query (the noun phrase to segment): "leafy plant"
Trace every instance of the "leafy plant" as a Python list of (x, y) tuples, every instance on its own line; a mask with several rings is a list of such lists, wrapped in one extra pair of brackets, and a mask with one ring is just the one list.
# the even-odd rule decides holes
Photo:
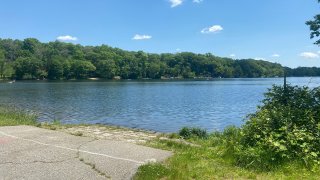
[(289, 86), (284, 87), (280, 86), (275, 86), (266, 93), (263, 101), (263, 105), (259, 107), (257, 112), (248, 116), (249, 120), (245, 124), (239, 131), (227, 129), (223, 133), (228, 139), (225, 143), (227, 147), (226, 153), (233, 155), (235, 163), (241, 166), (267, 169), (271, 169), (285, 163), (295, 161), (299, 161), (307, 167), (311, 168), (320, 163), (320, 88), (311, 89), (307, 87)]
[(197, 128), (194, 127), (194, 128), (183, 127), (179, 132), (179, 135), (184, 138), (187, 139), (189, 139), (193, 137), (204, 139), (206, 139), (208, 136), (208, 134), (206, 130), (205, 129)]

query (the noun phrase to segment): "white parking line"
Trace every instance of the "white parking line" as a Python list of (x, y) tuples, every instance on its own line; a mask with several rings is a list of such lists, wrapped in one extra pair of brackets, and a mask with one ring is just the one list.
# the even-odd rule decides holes
[(37, 141), (29, 139), (23, 138), (8, 134), (4, 132), (0, 131), (0, 135), (1, 134), (5, 136), (26, 141), (31, 142), (45, 146), (49, 146), (62, 149), (68, 150), (72, 151), (85, 153), (93, 155), (101, 156), (113, 159), (126, 161), (131, 162), (138, 164), (144, 164), (147, 162), (138, 161), (130, 159), (118, 157), (108, 155), (104, 154), (98, 153), (82, 150), (75, 149), (62, 146), (55, 145), (44, 143)]

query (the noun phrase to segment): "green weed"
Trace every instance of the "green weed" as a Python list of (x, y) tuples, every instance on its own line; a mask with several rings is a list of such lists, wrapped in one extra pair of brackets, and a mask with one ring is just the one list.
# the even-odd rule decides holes
[(20, 110), (15, 108), (1, 107), (0, 108), (0, 126), (8, 126), (27, 125), (34, 125), (34, 126), (38, 125), (38, 123), (36, 119), (36, 115), (34, 114), (26, 113)]

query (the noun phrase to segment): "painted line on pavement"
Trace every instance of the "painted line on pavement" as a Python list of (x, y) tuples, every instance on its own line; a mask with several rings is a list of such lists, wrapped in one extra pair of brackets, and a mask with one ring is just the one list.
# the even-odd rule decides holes
[(20, 137), (19, 137), (5, 133), (5, 132), (0, 131), (0, 135), (1, 134), (5, 136), (26, 141), (31, 142), (45, 146), (49, 146), (62, 149), (68, 150), (72, 151), (85, 153), (93, 155), (101, 156), (113, 159), (126, 161), (135, 163), (140, 164), (145, 164), (145, 162), (139, 161), (134, 160), (125, 158), (117, 157), (104, 154), (98, 153), (82, 150), (75, 149), (62, 146), (49, 144), (40, 142), (38, 141), (33, 140)]

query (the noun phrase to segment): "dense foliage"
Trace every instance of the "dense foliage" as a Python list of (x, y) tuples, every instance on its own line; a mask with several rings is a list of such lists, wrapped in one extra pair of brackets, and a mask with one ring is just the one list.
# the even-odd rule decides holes
[(185, 139), (196, 138), (206, 139), (208, 136), (208, 134), (206, 130), (204, 129), (194, 127), (194, 128), (183, 127), (179, 132), (179, 135), (183, 138)]
[(314, 67), (303, 67), (293, 68), (295, 69), (288, 68), (286, 67), (285, 69), (287, 76), (292, 77), (302, 77), (306, 76), (309, 77), (316, 76), (320, 76), (320, 68)]
[[(311, 32), (310, 34), (310, 38), (312, 39), (314, 38), (318, 38), (320, 35), (320, 14), (316, 14), (318, 15), (315, 15), (313, 20), (307, 21), (306, 23), (309, 27)], [(320, 45), (320, 40), (318, 39), (314, 44)], [(320, 0), (317, 1), (320, 2)]]
[[(110, 79), (116, 77), (126, 79), (138, 79), (149, 78), (153, 79), (166, 78), (221, 77), (229, 78), (230, 77), (274, 77), (283, 75), (283, 69), (280, 64), (272, 63), (265, 61), (258, 61), (250, 59), (240, 60), (233, 60), (229, 58), (223, 58), (215, 56), (211, 54), (196, 54), (187, 52), (172, 54), (167, 53), (161, 54), (156, 54), (146, 53), (142, 51), (132, 52), (110, 47), (105, 45), (97, 46), (84, 46), (56, 41), (47, 43), (41, 43), (37, 39), (29, 38), (22, 41), (18, 40), (4, 39), (0, 39), (0, 78), (9, 77), (20, 79), (81, 79), (91, 77), (96, 77)], [(320, 68), (304, 68), (295, 70), (288, 75), (299, 76), (320, 76)]]
[(320, 87), (312, 89), (307, 87), (289, 86), (284, 87), (280, 86), (275, 86), (265, 94), (265, 98), (263, 102), (263, 106), (259, 107), (257, 112), (249, 116), (249, 119), (242, 128), (229, 128), (224, 131), (222, 136), (227, 147), (226, 154), (233, 156), (236, 164), (247, 167), (266, 169), (271, 169), (285, 163), (290, 162), (297, 161), (309, 167), (320, 164)]

